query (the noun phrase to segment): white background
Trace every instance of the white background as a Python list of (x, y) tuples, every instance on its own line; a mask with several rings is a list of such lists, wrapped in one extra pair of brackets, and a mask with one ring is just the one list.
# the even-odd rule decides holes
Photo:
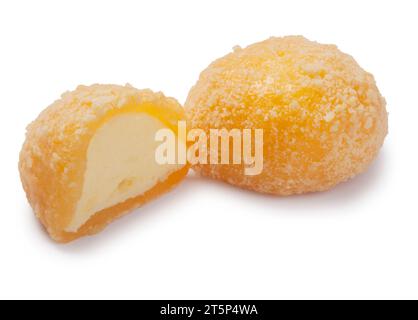
[[(205, 1), (25, 1), (0, 1), (1, 206), (0, 211), (0, 298), (185, 298), (270, 299), (288, 298), (418, 298), (417, 136), (418, 131), (417, 78), (418, 71), (417, 22), (417, 1)], [(323, 43), (335, 43), (344, 51), (354, 56), (363, 68), (373, 73), (388, 104), (390, 133), (378, 158), (368, 172), (326, 193), (280, 198), (243, 191), (221, 183), (196, 178), (192, 174), (173, 192), (116, 222), (99, 235), (67, 245), (57, 245), (50, 240), (34, 217), (21, 187), (17, 169), (18, 153), (24, 138), (25, 126), (64, 91), (73, 89), (79, 84), (106, 83), (124, 84), (128, 82), (136, 87), (160, 90), (184, 103), (188, 91), (204, 68), (214, 59), (228, 53), (234, 45), (244, 46), (269, 37), (299, 34)]]

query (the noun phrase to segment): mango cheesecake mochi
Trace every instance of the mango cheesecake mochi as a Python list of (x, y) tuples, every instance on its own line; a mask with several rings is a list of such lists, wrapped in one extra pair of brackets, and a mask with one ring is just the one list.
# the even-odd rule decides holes
[(373, 75), (364, 70), (351, 56), (342, 52), (334, 45), (326, 45), (311, 41), (299, 36), (290, 36), (281, 38), (273, 37), (244, 48), (235, 47), (234, 51), (214, 61), (202, 72), (198, 81), (190, 91), (185, 106), (189, 129), (200, 128), (208, 132), (212, 129), (263, 129), (263, 171), (257, 175), (247, 175), (245, 165), (228, 165), (198, 164), (193, 167), (200, 175), (220, 180), (245, 189), (282, 196), (327, 190), (364, 172), (377, 156), (388, 132), (388, 117), (385, 100), (378, 89)]
[(26, 138), (20, 154), (19, 169), (22, 183), (28, 199), (35, 213), (54, 240), (65, 243), (80, 237), (97, 233), (115, 219), (155, 198), (172, 188), (184, 178), (188, 170), (188, 165), (170, 164), (159, 164), (155, 159), (155, 151), (158, 146), (155, 135), (159, 129), (170, 129), (177, 135), (177, 122), (184, 119), (184, 111), (176, 100), (148, 90), (139, 90), (129, 86), (103, 85), (79, 86), (75, 91), (63, 94), (61, 98), (46, 109), (27, 128)]

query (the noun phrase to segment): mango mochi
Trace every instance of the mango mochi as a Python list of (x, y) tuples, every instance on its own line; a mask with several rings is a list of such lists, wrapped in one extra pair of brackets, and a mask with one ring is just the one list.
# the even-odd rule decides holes
[(37, 216), (53, 239), (59, 242), (68, 242), (83, 236), (97, 233), (115, 219), (155, 198), (172, 188), (182, 180), (189, 170), (187, 165), (169, 164), (159, 165), (155, 159), (155, 153), (158, 143), (155, 139), (155, 133), (161, 129), (170, 129), (177, 134), (177, 122), (184, 119), (184, 110), (175, 99), (165, 97), (162, 93), (155, 93), (149, 90), (138, 90), (130, 86), (103, 85), (79, 86), (75, 91), (63, 94), (61, 98), (43, 111), (35, 121), (28, 126), (25, 141), (20, 154), (19, 168), (22, 183), (28, 199)]
[(244, 165), (231, 165), (197, 164), (193, 168), (202, 175), (221, 180), (240, 187), (264, 193), (287, 195), (326, 190), (363, 172), (377, 155), (387, 133), (388, 124), (385, 100), (381, 95), (371, 74), (363, 70), (352, 57), (339, 51), (336, 46), (316, 43), (299, 36), (273, 38), (251, 45), (246, 48), (235, 47), (233, 52), (213, 62), (202, 72), (198, 81), (189, 93), (185, 106), (189, 128), (202, 128), (208, 133), (210, 129), (263, 129), (263, 152), (264, 160), (262, 173), (254, 176), (246, 175)]

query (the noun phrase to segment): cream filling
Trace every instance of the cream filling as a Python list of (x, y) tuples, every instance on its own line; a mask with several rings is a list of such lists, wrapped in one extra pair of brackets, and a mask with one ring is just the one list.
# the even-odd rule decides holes
[(83, 225), (97, 212), (122, 202), (128, 199), (142, 194), (156, 185), (159, 181), (163, 181), (170, 174), (182, 167), (183, 165), (168, 164), (162, 165), (158, 164), (155, 159), (155, 150), (161, 142), (155, 141), (155, 132), (166, 127), (161, 121), (145, 113), (131, 113), (115, 116), (99, 128), (91, 140), (87, 151), (86, 168), (82, 193), (71, 221), (65, 230), (69, 232), (75, 232)]

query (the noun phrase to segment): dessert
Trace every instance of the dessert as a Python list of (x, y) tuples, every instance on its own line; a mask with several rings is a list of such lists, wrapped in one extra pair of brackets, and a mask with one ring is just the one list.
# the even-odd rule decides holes
[(20, 154), (19, 168), (22, 183), (28, 199), (37, 216), (53, 239), (59, 242), (68, 242), (83, 236), (97, 233), (112, 221), (133, 209), (142, 205), (172, 188), (181, 181), (188, 171), (188, 165), (171, 164), (159, 165), (155, 159), (155, 150), (159, 143), (155, 139), (156, 131), (167, 128), (176, 132), (178, 121), (184, 119), (184, 111), (176, 100), (148, 90), (138, 90), (130, 86), (103, 85), (79, 86), (75, 91), (63, 94), (61, 98), (43, 111), (35, 121), (28, 126), (25, 141)]
[(257, 175), (246, 175), (243, 164), (222, 165), (197, 163), (193, 168), (202, 175), (221, 180), (240, 187), (264, 193), (287, 195), (326, 190), (363, 172), (376, 157), (387, 133), (387, 119), (386, 104), (377, 87), (373, 76), (361, 68), (352, 57), (342, 52), (335, 46), (316, 43), (299, 36), (271, 38), (244, 48), (235, 47), (233, 52), (215, 61), (201, 73), (199, 80), (189, 93), (185, 106), (189, 128), (200, 128), (208, 132), (212, 128), (235, 129), (263, 129), (263, 171)]

